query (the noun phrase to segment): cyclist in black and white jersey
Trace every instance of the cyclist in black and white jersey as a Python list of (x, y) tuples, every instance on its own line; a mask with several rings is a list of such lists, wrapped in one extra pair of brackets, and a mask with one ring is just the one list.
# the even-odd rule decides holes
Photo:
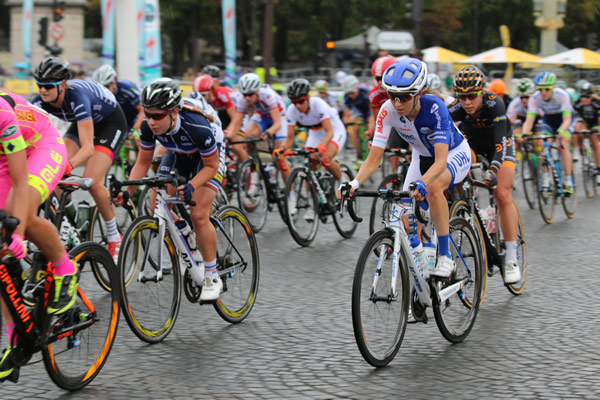
[[(594, 93), (594, 87), (590, 82), (584, 82), (579, 90), (580, 97), (573, 105), (576, 115), (576, 125), (575, 130), (578, 131), (589, 129), (597, 129), (600, 125), (600, 99), (593, 97)], [(596, 183), (600, 185), (600, 147), (598, 141), (598, 134), (591, 135), (591, 143), (595, 156), (597, 168), (596, 169)], [(584, 138), (583, 135), (576, 135), (577, 146), (580, 150)]]

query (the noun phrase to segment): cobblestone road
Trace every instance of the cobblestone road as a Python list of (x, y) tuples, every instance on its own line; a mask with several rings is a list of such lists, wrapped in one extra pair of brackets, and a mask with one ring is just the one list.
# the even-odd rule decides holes
[(529, 277), (525, 294), (515, 298), (505, 289), (498, 274), (490, 278), (487, 296), (470, 336), (461, 344), (451, 345), (440, 334), (432, 318), (429, 324), (409, 325), (401, 350), (389, 366), (380, 370), (373, 369), (362, 359), (354, 340), (350, 314), (351, 284), (357, 256), (367, 236), (367, 224), (362, 224), (353, 239), (342, 240), (331, 224), (321, 225), (316, 242), (310, 248), (298, 248), (275, 211), (270, 214), (267, 227), (258, 236), (261, 253), (261, 278), (258, 299), (250, 318), (234, 327), (223, 321), (210, 306), (191, 305), (184, 300), (175, 328), (165, 342), (148, 346), (133, 336), (122, 317), (116, 343), (102, 373), (80, 393), (65, 393), (53, 384), (40, 363), (23, 368), (18, 385), (5, 383), (0, 386), (0, 399), (33, 398), (113, 399), (140, 398), (338, 399), (409, 398), (600, 398), (600, 294), (595, 290), (600, 281), (598, 269), (600, 238), (597, 228), (600, 224), (599, 199), (585, 200), (580, 191), (578, 212), (574, 219), (568, 221), (559, 208), (554, 225), (543, 224), (538, 210), (528, 210), (520, 194), (516, 194), (525, 222), (529, 248)]

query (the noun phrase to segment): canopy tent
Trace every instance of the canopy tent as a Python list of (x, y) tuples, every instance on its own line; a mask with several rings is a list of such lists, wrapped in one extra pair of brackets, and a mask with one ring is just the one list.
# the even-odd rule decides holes
[[(351, 37), (341, 40), (335, 41), (335, 49), (342, 50), (364, 50), (365, 46), (365, 33), (363, 32)], [(375, 52), (377, 49), (377, 37), (380, 31), (379, 27), (372, 26), (366, 30), (366, 40), (369, 47), (370, 52)]]
[(600, 68), (600, 54), (591, 50), (583, 48), (574, 49), (559, 53), (539, 60), (538, 63), (542, 64), (565, 65), (573, 65), (580, 68)]
[(480, 53), (461, 61), (461, 63), (471, 64), (488, 63), (514, 63), (535, 62), (541, 59), (538, 56), (508, 47), (497, 47), (497, 48)]
[(426, 62), (454, 63), (459, 63), (463, 61), (468, 58), (467, 56), (438, 46), (435, 46), (422, 50), (423, 54), (423, 60)]

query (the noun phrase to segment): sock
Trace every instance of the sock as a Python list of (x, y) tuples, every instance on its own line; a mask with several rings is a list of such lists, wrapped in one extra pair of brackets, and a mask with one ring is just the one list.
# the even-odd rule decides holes
[(9, 341), (9, 345), (10, 345), (16, 341), (16, 333), (14, 338), (12, 338), (13, 332), (14, 334), (14, 329), (16, 325), (13, 323), (7, 323), (5, 324), (7, 335), (7, 337)]
[(505, 242), (506, 248), (506, 255), (505, 260), (510, 261), (517, 261), (517, 242), (515, 241), (507, 241)]
[(75, 267), (72, 261), (68, 256), (66, 249), (63, 256), (58, 260), (51, 263), (54, 268), (54, 272), (55, 276), (63, 276), (75, 273)]
[(113, 219), (109, 221), (105, 221), (107, 230), (108, 241), (111, 242), (117, 242), (121, 240), (121, 238), (118, 231), (116, 223), (116, 217), (113, 218)]
[(573, 186), (573, 176), (571, 175), (566, 175), (565, 184), (571, 186)]
[(207, 275), (218, 276), (216, 269), (216, 259), (209, 261), (205, 261), (204, 265), (205, 269), (205, 274)]
[(444, 255), (450, 257), (451, 257), (451, 255), (449, 245), (449, 234), (447, 235), (438, 235), (438, 247), (439, 255)]

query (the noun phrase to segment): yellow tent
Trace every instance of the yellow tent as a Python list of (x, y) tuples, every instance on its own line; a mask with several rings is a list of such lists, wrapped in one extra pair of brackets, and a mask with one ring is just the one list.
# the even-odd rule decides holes
[(458, 63), (463, 61), (463, 60), (467, 59), (467, 56), (438, 46), (435, 46), (422, 50), (423, 54), (423, 60), (426, 62), (454, 63)]
[(565, 65), (573, 65), (579, 68), (593, 68), (600, 69), (600, 54), (596, 52), (583, 48), (576, 48), (541, 59), (537, 62), (541, 64)]
[(497, 47), (497, 48), (481, 53), (472, 56), (466, 59), (461, 61), (461, 63), (475, 64), (484, 63), (512, 63), (535, 62), (541, 59), (538, 56), (508, 47)]

